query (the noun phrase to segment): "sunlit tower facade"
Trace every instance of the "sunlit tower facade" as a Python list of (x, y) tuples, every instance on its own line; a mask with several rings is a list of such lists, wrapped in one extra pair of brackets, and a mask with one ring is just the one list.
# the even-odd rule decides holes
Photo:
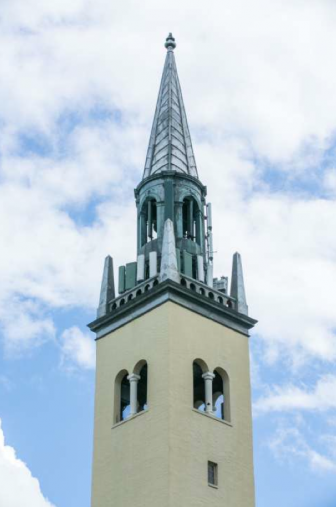
[(207, 202), (207, 190), (199, 178), (174, 56), (175, 40), (170, 33), (165, 44), (167, 51), (142, 179), (135, 191), (137, 214), (137, 259), (118, 268), (118, 295), (115, 290), (113, 261), (110, 256), (106, 257), (97, 317), (89, 326), (96, 334), (97, 354), (92, 497), (92, 507), (123, 507), (130, 505), (145, 507), (255, 507), (248, 332), (257, 322), (248, 315), (240, 254), (234, 253), (229, 291), (227, 277), (213, 278), (213, 241), (211, 204)]

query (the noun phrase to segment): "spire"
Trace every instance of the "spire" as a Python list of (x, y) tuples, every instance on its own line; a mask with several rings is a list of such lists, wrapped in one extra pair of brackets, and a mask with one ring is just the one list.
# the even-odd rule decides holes
[(143, 178), (165, 171), (176, 171), (198, 178), (197, 169), (185, 110), (175, 61), (174, 52), (176, 45), (175, 39), (170, 32), (165, 43), (167, 53), (156, 108), (147, 154)]
[(108, 313), (108, 304), (111, 300), (115, 298), (114, 278), (113, 269), (113, 260), (111, 256), (107, 256), (105, 259), (101, 288), (99, 304), (97, 311), (97, 318), (102, 317)]
[(233, 257), (231, 285), (230, 296), (236, 299), (236, 308), (238, 312), (243, 314), (248, 315), (248, 306), (246, 300), (243, 275), (242, 263), (240, 254), (236, 252)]
[(174, 227), (173, 222), (168, 218), (165, 222), (164, 229), (162, 251), (161, 263), (160, 274), (160, 281), (164, 281), (168, 279), (172, 280), (178, 283), (180, 282), (180, 279), (178, 271), (175, 240)]

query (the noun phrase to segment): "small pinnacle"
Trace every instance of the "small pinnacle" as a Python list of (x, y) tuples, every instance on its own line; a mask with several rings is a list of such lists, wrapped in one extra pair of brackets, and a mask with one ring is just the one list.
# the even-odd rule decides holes
[(172, 33), (169, 33), (168, 37), (166, 38), (165, 47), (168, 49), (166, 50), (172, 49), (173, 51), (176, 47), (176, 44), (175, 39), (172, 35)]

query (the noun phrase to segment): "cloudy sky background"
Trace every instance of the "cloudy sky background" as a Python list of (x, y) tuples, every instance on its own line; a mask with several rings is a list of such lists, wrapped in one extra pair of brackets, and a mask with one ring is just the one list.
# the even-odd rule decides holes
[(104, 256), (111, 253), (116, 265), (135, 260), (136, 219), (133, 190), (141, 178), (165, 54), (163, 43), (169, 30), (177, 39), (176, 57), (200, 178), (207, 187), (214, 214), (215, 275), (230, 274), (232, 254), (237, 250), (242, 253), (250, 314), (260, 321), (251, 339), (257, 507), (334, 507), (336, 495), (336, 162), (336, 3), (332, 0), (212, 0), (207, 3), (198, 1), (72, 0), (1, 0), (0, 21), (0, 323), (1, 341), (0, 374), (0, 506), (13, 507), (89, 507), (90, 499), (94, 373), (95, 359), (93, 337), (84, 326), (95, 317)]

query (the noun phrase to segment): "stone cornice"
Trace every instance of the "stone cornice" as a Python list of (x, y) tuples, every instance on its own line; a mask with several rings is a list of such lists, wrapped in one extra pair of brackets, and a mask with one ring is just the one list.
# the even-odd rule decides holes
[(193, 291), (169, 279), (164, 282), (160, 283), (142, 294), (123, 305), (90, 323), (88, 326), (92, 331), (96, 333), (96, 340), (100, 338), (152, 310), (169, 301), (179, 305), (189, 310), (205, 317), (247, 336), (249, 335), (248, 331), (258, 322), (246, 315), (240, 313), (219, 303)]
[(207, 187), (202, 184), (200, 180), (190, 175), (182, 173), (175, 171), (162, 171), (162, 172), (152, 175), (143, 179), (134, 190), (135, 197), (136, 199), (142, 187), (145, 186), (148, 182), (153, 181), (159, 179), (169, 178), (187, 180), (193, 183), (200, 188), (201, 191), (204, 197), (207, 193)]

